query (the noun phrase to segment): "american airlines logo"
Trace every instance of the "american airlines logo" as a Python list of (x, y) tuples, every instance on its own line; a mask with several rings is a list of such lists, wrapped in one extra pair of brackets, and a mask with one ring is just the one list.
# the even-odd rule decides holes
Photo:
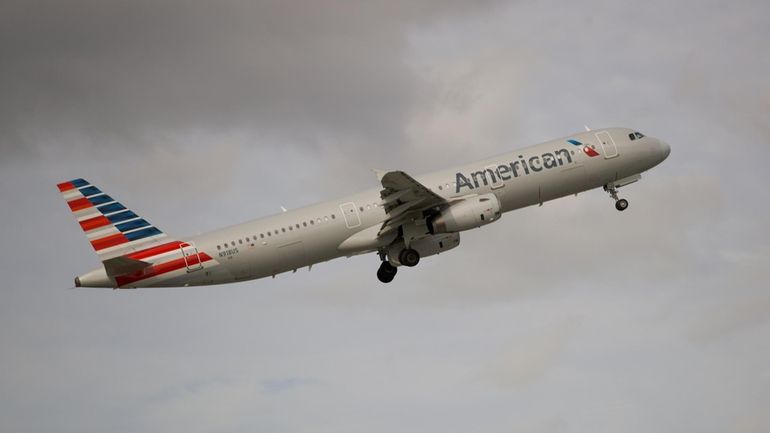
[(585, 154), (590, 157), (594, 157), (599, 155), (599, 153), (590, 146), (589, 145), (585, 145), (579, 141), (574, 139), (570, 139), (566, 141), (575, 146), (581, 147), (582, 145), (582, 149)]
[[(495, 168), (490, 167), (471, 173), (467, 176), (460, 172), (456, 173), (456, 194), (464, 187), (471, 189), (492, 185), (502, 181), (506, 181), (517, 177), (558, 167), (572, 163), (571, 152), (567, 149), (559, 149), (552, 153), (548, 152), (527, 158), (519, 154), (517, 161), (499, 165)], [(570, 139), (566, 141), (577, 147), (582, 147), (582, 151), (589, 157), (594, 157), (600, 155), (597, 151), (575, 139)]]
[(558, 167), (572, 162), (570, 151), (566, 149), (560, 149), (552, 153), (547, 152), (541, 155), (536, 155), (526, 159), (521, 155), (518, 156), (519, 159), (506, 164), (500, 164), (496, 168), (490, 167), (471, 173), (467, 176), (460, 172), (456, 173), (456, 193), (461, 192), (461, 188), (466, 187), (472, 190), (481, 186), (486, 186), (493, 185), (501, 181), (506, 181), (517, 177)]

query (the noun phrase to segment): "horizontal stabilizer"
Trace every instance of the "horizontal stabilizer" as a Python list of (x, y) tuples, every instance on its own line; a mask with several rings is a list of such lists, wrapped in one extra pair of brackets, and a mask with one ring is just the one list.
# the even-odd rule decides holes
[(106, 272), (109, 277), (131, 274), (140, 271), (153, 264), (144, 261), (138, 260), (123, 256), (106, 259), (103, 263)]

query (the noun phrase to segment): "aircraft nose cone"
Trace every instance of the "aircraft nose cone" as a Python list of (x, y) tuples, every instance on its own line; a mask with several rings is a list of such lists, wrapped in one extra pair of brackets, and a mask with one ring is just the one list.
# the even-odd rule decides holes
[(671, 150), (669, 145), (665, 141), (659, 140), (659, 143), (662, 160), (665, 160), (669, 155)]

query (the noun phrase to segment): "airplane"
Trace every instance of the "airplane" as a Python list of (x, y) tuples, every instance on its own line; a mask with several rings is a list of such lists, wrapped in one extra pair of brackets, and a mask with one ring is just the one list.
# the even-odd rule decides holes
[(102, 263), (101, 267), (75, 278), (75, 286), (120, 289), (160, 287), (181, 287), (232, 283), (277, 275), (341, 257), (375, 252), (381, 261), (376, 275), (382, 283), (391, 283), (400, 267), (414, 267), (424, 258), (456, 248), (460, 242), (460, 233), (499, 221), (503, 213), (601, 187), (611, 196), (618, 211), (628, 209), (628, 200), (618, 197), (618, 189), (641, 179), (641, 174), (664, 161), (671, 151), (666, 142), (627, 128), (590, 129), (586, 131), (456, 167), (413, 177), (402, 171), (375, 171), (381, 186), (353, 195), (285, 212), (188, 238), (172, 237), (82, 178), (58, 184), (58, 188)]

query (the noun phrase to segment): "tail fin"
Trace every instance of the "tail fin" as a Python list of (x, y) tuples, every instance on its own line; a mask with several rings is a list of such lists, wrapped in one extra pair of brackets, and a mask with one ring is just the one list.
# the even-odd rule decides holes
[(148, 247), (168, 236), (163, 232), (84, 179), (76, 179), (56, 185), (59, 189), (98, 256), (103, 261)]

